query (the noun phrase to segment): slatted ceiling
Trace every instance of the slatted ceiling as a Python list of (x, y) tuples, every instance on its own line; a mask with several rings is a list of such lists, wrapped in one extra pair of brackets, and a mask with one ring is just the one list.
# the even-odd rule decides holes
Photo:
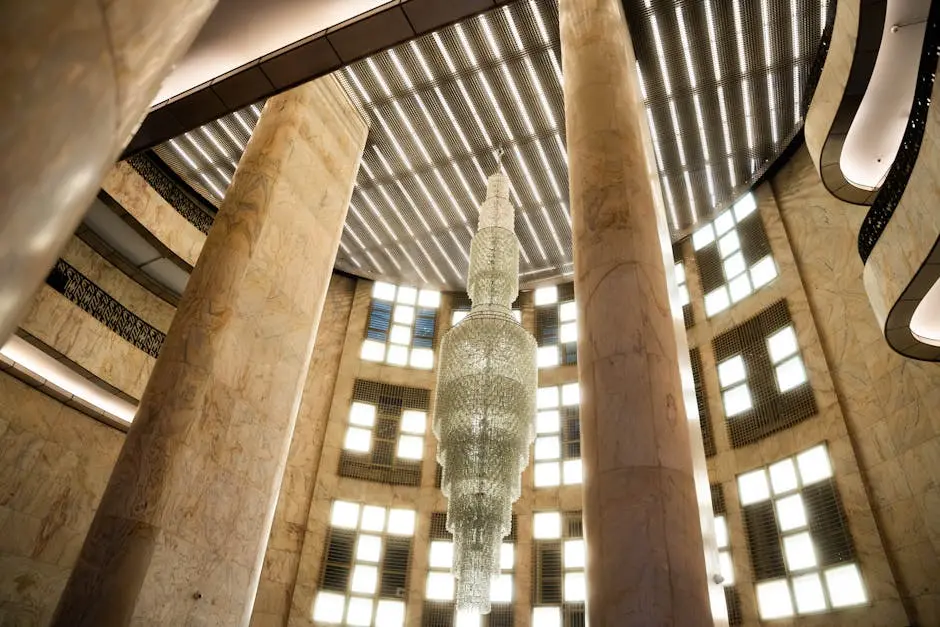
[[(502, 164), (511, 180), (521, 252), (520, 272), (524, 286), (571, 276), (572, 260), (557, 1), (553, 0), (519, 0), (351, 65), (337, 73), (351, 99), (373, 120), (336, 265), (341, 270), (373, 278), (453, 289), (464, 286), (470, 239), (485, 192), (485, 177), (496, 169), (494, 150), (501, 145), (507, 150)], [(808, 0), (711, 0), (720, 81), (715, 76), (704, 0), (623, 0), (656, 134), (661, 179), (673, 235), (679, 237), (741, 194), (751, 179), (784, 148), (800, 117), (794, 103), (803, 96), (794, 92), (794, 67), (799, 73), (797, 86), (802, 90), (821, 35), (820, 1)], [(199, 192), (218, 205), (260, 111), (258, 103), (155, 148), (157, 154)], [(695, 84), (690, 80), (676, 8), (680, 8), (687, 31)], [(747, 79), (754, 147), (749, 149), (742, 80)], [(733, 7), (740, 6), (741, 40), (747, 67), (741, 72)], [(762, 6), (768, 6), (770, 65), (765, 52)], [(664, 62), (660, 63), (652, 27), (653, 15), (660, 30)], [(791, 4), (795, 2), (799, 54), (794, 56)], [(767, 71), (774, 75), (772, 108), (767, 86)], [(722, 120), (720, 94), (724, 97), (728, 142)], [(662, 66), (668, 72), (671, 91), (666, 92)]]

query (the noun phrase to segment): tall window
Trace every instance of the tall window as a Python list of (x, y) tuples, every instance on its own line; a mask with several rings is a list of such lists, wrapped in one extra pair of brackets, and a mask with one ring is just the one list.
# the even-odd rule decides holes
[(421, 466), (428, 423), (429, 391), (357, 379), (354, 388), (340, 462), (339, 474), (343, 476), (402, 485), (420, 485)]
[(582, 469), (580, 445), (580, 430), (579, 413), (580, 391), (579, 384), (575, 382), (563, 385), (539, 388), (537, 397), (536, 436), (534, 448), (534, 479), (536, 487), (580, 484), (582, 480)]
[(726, 309), (772, 281), (777, 275), (777, 269), (771, 253), (769, 243), (758, 213), (756, 201), (752, 193), (748, 193), (730, 208), (693, 234), (692, 239), (704, 291), (706, 315), (710, 317)]
[[(682, 260), (674, 264), (674, 272), (678, 287), (680, 303), (683, 313), (685, 327), (688, 329), (694, 324), (693, 314), (690, 301), (690, 296), (685, 269), (685, 264)], [(682, 251), (674, 247), (674, 254)]]
[(534, 295), (536, 314), (536, 338), (538, 345), (538, 368), (546, 368), (577, 363), (577, 312), (574, 297), (574, 287), (572, 282), (556, 286), (552, 286), (536, 289)]
[(735, 448), (755, 442), (775, 432), (793, 425), (818, 412), (800, 352), (796, 333), (785, 301), (779, 301), (740, 325), (714, 338), (713, 344), (722, 399), (730, 441)]
[(760, 616), (764, 620), (824, 612), (867, 603), (867, 597), (843, 510), (832, 476), (832, 470), (826, 445), (821, 444), (798, 454), (738, 476), (737, 482), (747, 533)]
[(713, 511), (715, 515), (715, 532), (718, 551), (720, 572), (723, 579), (722, 584), (724, 588), (726, 606), (728, 611), (729, 625), (733, 627), (739, 625), (743, 622), (739, 595), (735, 586), (736, 580), (732, 558), (730, 538), (727, 521), (727, 515), (723, 490), (721, 484), (711, 484), (711, 496)]
[(491, 579), (491, 613), (483, 617), (477, 614), (456, 612), (454, 600), (455, 582), (452, 570), (454, 558), (453, 536), (445, 529), (446, 513), (432, 513), (429, 552), (429, 568), (426, 586), (424, 614), (422, 622), (423, 627), (502, 627), (513, 627), (513, 616), (515, 545), (515, 518), (513, 518), (512, 530), (508, 538), (502, 542), (500, 555), (500, 573)]
[(583, 625), (585, 620), (584, 613), (584, 604), (586, 597), (585, 558), (586, 554), (580, 512), (543, 511), (534, 513), (533, 522), (534, 544), (534, 589), (532, 625), (540, 627), (561, 627), (565, 625)]
[(389, 508), (344, 501), (333, 501), (329, 532), (319, 588), (313, 607), (313, 620), (319, 625), (339, 625), (361, 627), (403, 627), (405, 622), (405, 605), (407, 590), (407, 579), (415, 521), (415, 511), (406, 509)]
[(440, 303), (440, 292), (377, 282), (373, 286), (372, 299), (366, 335), (361, 351), (361, 359), (423, 369), (432, 369), (434, 362), (434, 339), (437, 313)]

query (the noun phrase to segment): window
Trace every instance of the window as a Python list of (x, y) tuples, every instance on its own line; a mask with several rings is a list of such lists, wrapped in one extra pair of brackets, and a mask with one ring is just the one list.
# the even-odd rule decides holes
[(710, 317), (726, 309), (772, 281), (777, 275), (777, 269), (770, 251), (770, 246), (757, 209), (756, 198), (749, 192), (730, 208), (693, 234), (692, 241), (699, 267), (705, 299), (706, 316)]
[(342, 501), (333, 501), (329, 533), (319, 589), (313, 605), (313, 620), (318, 624), (331, 624), (367, 627), (403, 627), (405, 620), (405, 605), (407, 590), (407, 579), (415, 517), (414, 510), (393, 508)]
[(402, 485), (420, 485), (421, 462), (424, 452), (428, 421), (429, 391), (357, 379), (354, 388), (340, 462), (339, 474), (343, 476)]
[(432, 513), (430, 536), (428, 570), (425, 594), (426, 600), (422, 624), (429, 627), (512, 627), (513, 619), (515, 544), (516, 534), (514, 516), (510, 534), (502, 543), (500, 555), (500, 573), (492, 577), (490, 590), (491, 608), (490, 614), (483, 616), (475, 614), (456, 612), (454, 599), (455, 591), (455, 581), (452, 571), (454, 556), (453, 537), (446, 529), (446, 513)]
[(582, 467), (580, 451), (580, 428), (579, 415), (580, 389), (577, 381), (559, 386), (539, 388), (537, 397), (536, 436), (534, 447), (534, 481), (537, 488), (564, 485), (580, 484), (582, 480)]
[(855, 557), (852, 540), (848, 532), (845, 517), (832, 476), (832, 470), (826, 445), (821, 444), (803, 452), (738, 476), (737, 482), (747, 530), (760, 616), (766, 620), (823, 612), (867, 603), (867, 595)]
[(723, 578), (722, 585), (723, 585), (730, 627), (735, 627), (743, 623), (740, 600), (737, 589), (731, 550), (730, 535), (728, 528), (724, 494), (721, 484), (710, 484), (713, 511), (715, 515), (715, 532), (718, 551), (720, 573)]
[(532, 624), (541, 627), (561, 627), (565, 625), (584, 624), (584, 605), (586, 598), (585, 562), (586, 554), (580, 512), (543, 511), (534, 513), (533, 523), (534, 533), (534, 576), (533, 617)]
[(715, 337), (713, 343), (722, 401), (731, 445), (735, 448), (755, 442), (775, 432), (791, 426), (817, 413), (815, 400), (800, 353), (796, 331), (791, 319), (786, 301), (779, 301), (740, 325)]
[(577, 363), (577, 312), (574, 297), (574, 287), (572, 282), (556, 286), (543, 287), (535, 290), (534, 297), (536, 312), (536, 338), (538, 345), (538, 368), (546, 368)]
[(361, 350), (361, 358), (368, 361), (383, 362), (393, 365), (427, 369), (433, 368), (434, 360), (433, 350), (437, 312), (440, 305), (440, 292), (403, 286), (401, 287), (377, 281), (373, 286), (372, 298), (366, 334)]
[(692, 327), (694, 323), (693, 313), (690, 301), (690, 297), (685, 268), (685, 264), (682, 257), (682, 249), (680, 244), (673, 245), (673, 256), (676, 261), (674, 265), (674, 271), (678, 287), (679, 298), (683, 314), (685, 328), (688, 329)]

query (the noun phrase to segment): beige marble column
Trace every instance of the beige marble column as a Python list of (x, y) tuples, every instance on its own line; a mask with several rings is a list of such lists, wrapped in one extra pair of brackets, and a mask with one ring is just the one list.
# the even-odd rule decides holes
[(39, 2), (0, 2), (0, 40), (4, 52), (0, 67), (0, 115), (4, 129), (0, 136), (0, 344), (14, 330), (20, 316), (94, 197), (105, 174), (135, 131), (172, 64), (186, 51), (218, 0), (43, 0)]
[(296, 417), (326, 292), (368, 127), (333, 76), (328, 76), (268, 100), (191, 278), (75, 568), (58, 607), (54, 625), (62, 627), (248, 625)]
[(690, 627), (713, 624), (708, 598), (706, 571), (674, 325), (667, 286), (662, 237), (665, 226), (651, 185), (633, 51), (620, 0), (559, 0), (576, 287), (579, 318), (578, 367), (581, 384), (582, 453), (584, 465), (584, 522), (587, 547), (588, 613), (590, 623), (599, 627), (662, 626)]

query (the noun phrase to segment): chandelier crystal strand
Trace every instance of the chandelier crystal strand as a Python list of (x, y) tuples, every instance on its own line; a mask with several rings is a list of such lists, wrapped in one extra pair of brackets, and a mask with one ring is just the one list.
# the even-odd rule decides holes
[(457, 610), (487, 614), (490, 610), (490, 586), (492, 577), (499, 573), (501, 541), (511, 532), (511, 505), (521, 494), (521, 473), (528, 464), (528, 453), (535, 436), (534, 422), (537, 382), (536, 341), (513, 317), (511, 305), (518, 295), (519, 275), (519, 243), (514, 231), (514, 215), (507, 176), (500, 171), (488, 178), (487, 196), (480, 211), (478, 230), (472, 240), (467, 291), (472, 303), (471, 312), (443, 337), (438, 378), (434, 432), (439, 441), (438, 460), (443, 467), (442, 490), (448, 499), (447, 528), (454, 536), (454, 568)]

